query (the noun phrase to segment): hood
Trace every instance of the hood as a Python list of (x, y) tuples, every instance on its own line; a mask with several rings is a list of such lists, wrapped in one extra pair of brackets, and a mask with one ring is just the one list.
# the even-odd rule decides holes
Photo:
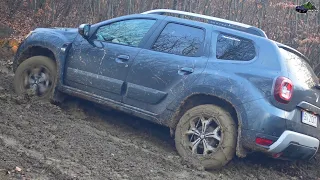
[(69, 28), (57, 27), (54, 27), (50, 28), (37, 28), (32, 32), (36, 33), (38, 32), (51, 33), (57, 36), (64, 36), (64, 38), (65, 38), (69, 41), (73, 41), (76, 37), (78, 34), (78, 29), (76, 28)]

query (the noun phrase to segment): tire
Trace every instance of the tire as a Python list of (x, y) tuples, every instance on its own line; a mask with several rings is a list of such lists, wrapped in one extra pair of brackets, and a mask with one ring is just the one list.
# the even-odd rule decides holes
[[(213, 105), (200, 105), (188, 110), (181, 118), (176, 128), (175, 135), (175, 143), (178, 152), (182, 158), (193, 165), (198, 166), (207, 170), (218, 169), (226, 165), (228, 162), (232, 160), (235, 155), (237, 138), (237, 125), (229, 113), (219, 106)], [(206, 149), (204, 145), (210, 145)], [(197, 144), (196, 146), (192, 146), (192, 143)], [(203, 134), (203, 129), (206, 129)], [(201, 128), (206, 127), (208, 128)]]
[(34, 96), (37, 96), (37, 99), (42, 100), (50, 100), (53, 94), (55, 87), (57, 76), (57, 68), (55, 62), (51, 59), (47, 57), (43, 56), (34, 56), (28, 59), (27, 59), (20, 64), (16, 70), (13, 82), (14, 89), (17, 95), (22, 95), (26, 94)]

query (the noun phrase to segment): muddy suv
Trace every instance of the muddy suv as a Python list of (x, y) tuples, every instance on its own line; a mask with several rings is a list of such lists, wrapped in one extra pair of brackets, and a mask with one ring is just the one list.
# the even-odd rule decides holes
[(171, 10), (153, 10), (145, 13), (120, 17), (91, 25), (83, 24), (78, 29), (66, 28), (39, 28), (32, 31), (20, 46), (14, 60), (14, 69), (15, 73), (14, 84), (15, 91), (19, 94), (29, 93), (37, 96), (41, 99), (50, 99), (54, 101), (62, 101), (64, 95), (76, 96), (169, 127), (174, 137), (178, 153), (187, 161), (202, 165), (207, 169), (223, 167), (235, 156), (244, 157), (248, 152), (261, 151), (275, 158), (291, 160), (307, 160), (313, 157), (318, 150), (320, 135), (319, 119), (320, 109), (318, 79), (309, 65), (306, 57), (294, 49), (268, 39), (265, 33), (260, 29), (236, 22), (187, 12)]

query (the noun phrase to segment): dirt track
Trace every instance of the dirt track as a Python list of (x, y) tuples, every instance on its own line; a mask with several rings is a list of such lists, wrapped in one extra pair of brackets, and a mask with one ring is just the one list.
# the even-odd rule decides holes
[[(37, 102), (27, 97), (16, 97), (12, 91), (12, 84), (13, 75), (8, 64), (8, 58), (0, 59), (0, 180), (29, 178), (34, 179), (115, 179), (232, 179), (273, 179), (320, 179), (320, 160), (315, 159), (310, 162), (291, 163), (269, 159), (260, 155), (251, 155), (244, 159), (235, 159), (228, 166), (221, 170), (212, 172), (206, 172), (188, 165), (182, 161), (176, 152), (173, 141), (169, 135), (169, 129), (117, 112), (110, 111), (106, 112), (94, 107), (90, 103), (70, 98), (61, 107), (44, 102)], [(21, 168), (22, 172), (12, 171), (16, 166)], [(319, 154), (316, 158), (320, 158)]]

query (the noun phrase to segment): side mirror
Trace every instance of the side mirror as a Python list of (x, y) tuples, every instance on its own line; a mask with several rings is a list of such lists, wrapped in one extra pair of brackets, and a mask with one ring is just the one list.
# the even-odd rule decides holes
[(79, 34), (86, 39), (89, 38), (90, 26), (89, 24), (81, 24), (78, 29)]

